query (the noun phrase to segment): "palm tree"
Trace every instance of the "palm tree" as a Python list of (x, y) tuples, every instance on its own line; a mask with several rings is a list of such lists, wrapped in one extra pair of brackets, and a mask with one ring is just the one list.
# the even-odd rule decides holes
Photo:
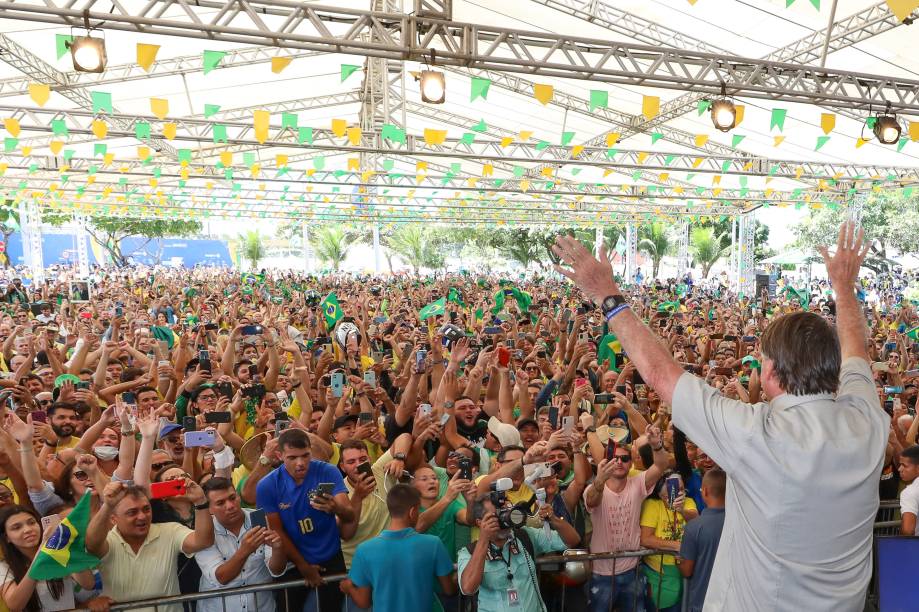
[(412, 267), (415, 274), (418, 274), (420, 268), (425, 265), (427, 259), (429, 259), (427, 252), (428, 247), (424, 229), (421, 225), (412, 224), (399, 226), (386, 238), (388, 249), (398, 255)]
[(314, 252), (320, 260), (331, 264), (333, 268), (337, 271), (345, 259), (352, 245), (350, 234), (344, 229), (338, 226), (324, 226), (317, 229), (312, 235)]
[(639, 242), (637, 246), (638, 250), (645, 253), (651, 257), (653, 266), (653, 277), (657, 278), (660, 264), (664, 256), (668, 254), (672, 247), (671, 240), (668, 229), (662, 222), (655, 222), (648, 226), (643, 226), (640, 231), (640, 235), (644, 236)]
[(258, 230), (250, 230), (245, 234), (241, 234), (239, 238), (241, 243), (241, 248), (243, 256), (250, 261), (252, 269), (257, 269), (259, 261), (265, 257), (265, 249), (262, 240), (264, 240)]
[(710, 227), (699, 227), (692, 230), (691, 237), (691, 246), (694, 258), (694, 263), (701, 265), (704, 278), (707, 278), (711, 269), (718, 260), (730, 249), (730, 245), (726, 246), (722, 246), (724, 238), (724, 234), (716, 236), (714, 228)]

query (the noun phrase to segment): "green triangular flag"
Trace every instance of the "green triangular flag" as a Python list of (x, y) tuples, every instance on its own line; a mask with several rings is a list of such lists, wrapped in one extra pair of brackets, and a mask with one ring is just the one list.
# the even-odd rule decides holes
[(811, 4), (813, 5), (815, 9), (820, 10), (820, 0), (810, 0)]
[(405, 130), (401, 129), (394, 125), (390, 124), (383, 124), (381, 131), (381, 139), (404, 144), (406, 144), (407, 140)]
[(111, 92), (91, 91), (92, 109), (93, 113), (105, 112), (109, 113), (113, 113), (112, 98)]
[(732, 136), (732, 144), (731, 146), (735, 148), (744, 140), (745, 136), (746, 135), (742, 135), (736, 134)]
[(51, 122), (52, 132), (54, 136), (67, 136), (69, 133), (66, 123), (64, 119), (53, 119)]
[(697, 111), (699, 116), (706, 112), (711, 106), (711, 101), (702, 99), (698, 101), (697, 107)]
[(451, 287), (448, 293), (447, 301), (455, 303), (462, 307), (466, 306), (463, 300), (459, 291), (455, 287)]
[(87, 491), (66, 517), (59, 523), (54, 532), (40, 548), (28, 572), (28, 576), (35, 580), (48, 580), (65, 578), (72, 574), (96, 567), (101, 561), (86, 551), (85, 537), (90, 521), (90, 504), (91, 494)]
[(591, 90), (590, 92), (589, 111), (591, 112), (597, 108), (608, 108), (608, 91), (604, 90)]
[(206, 75), (217, 67), (225, 56), (227, 52), (221, 51), (213, 51), (205, 50), (203, 53), (203, 74)]
[(222, 124), (215, 124), (212, 126), (213, 134), (213, 143), (222, 142), (226, 143), (228, 141), (226, 125)]
[(69, 52), (69, 47), (73, 40), (72, 35), (60, 34), (56, 34), (56, 45), (57, 59), (59, 60)]
[(204, 114), (205, 118), (209, 118), (218, 113), (220, 109), (220, 105), (210, 104), (204, 104)]
[(563, 132), (561, 140), (561, 146), (567, 146), (572, 141), (575, 135), (575, 132)]
[(298, 130), (298, 143), (301, 144), (306, 143), (313, 144), (313, 131), (312, 127), (300, 127)]
[(419, 312), (419, 319), (424, 320), (430, 317), (442, 315), (445, 313), (446, 303), (446, 298), (443, 297), (423, 307)]
[(358, 65), (345, 64), (341, 64), (340, 68), (341, 82), (343, 82), (355, 72), (362, 67)]
[(663, 134), (655, 132), (651, 134), (651, 142), (652, 146), (654, 144), (662, 138), (663, 138)]
[(824, 136), (818, 136), (816, 144), (815, 151), (818, 151), (830, 140), (831, 136), (822, 135)]
[(469, 129), (481, 133), (487, 131), (488, 127), (484, 119), (483, 119)]
[(474, 101), (478, 98), (487, 99), (488, 92), (491, 84), (491, 80), (486, 78), (476, 77), (472, 77), (471, 82), (470, 97), (470, 101)]
[(904, 137), (899, 140), (897, 147), (897, 151), (900, 152), (905, 146), (908, 141), (908, 139)]
[(772, 110), (771, 118), (770, 123), (770, 130), (778, 127), (779, 131), (783, 131), (785, 119), (786, 119), (787, 109), (776, 108)]

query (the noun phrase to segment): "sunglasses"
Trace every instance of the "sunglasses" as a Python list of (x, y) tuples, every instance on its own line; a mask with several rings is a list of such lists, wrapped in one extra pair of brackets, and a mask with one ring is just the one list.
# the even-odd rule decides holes
[(630, 463), (632, 459), (630, 455), (614, 455), (611, 460), (613, 461), (617, 461), (621, 463)]
[(154, 470), (159, 470), (168, 465), (172, 463), (171, 461), (164, 461), (166, 462), (155, 463), (151, 464), (151, 468)]

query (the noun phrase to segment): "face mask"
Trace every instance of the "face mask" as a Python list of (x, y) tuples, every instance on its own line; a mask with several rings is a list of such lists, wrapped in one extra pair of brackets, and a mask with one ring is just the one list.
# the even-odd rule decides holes
[(119, 452), (119, 448), (115, 447), (104, 446), (94, 447), (93, 452), (94, 454), (99, 460), (108, 461), (112, 460), (118, 457)]

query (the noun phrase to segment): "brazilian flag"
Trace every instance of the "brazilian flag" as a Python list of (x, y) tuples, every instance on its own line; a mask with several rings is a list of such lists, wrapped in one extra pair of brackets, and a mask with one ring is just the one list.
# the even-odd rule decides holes
[(322, 310), (325, 317), (327, 329), (332, 330), (336, 324), (343, 316), (336, 294), (332, 292), (322, 301)]
[(517, 302), (521, 312), (528, 312), (530, 304), (532, 303), (532, 298), (529, 293), (523, 291), (516, 287), (509, 289), (502, 289), (495, 293), (494, 297), (495, 305), (492, 309), (492, 313), (496, 314), (504, 309), (507, 294), (514, 298)]
[(457, 288), (451, 286), (447, 297), (447, 301), (455, 303), (461, 307), (465, 308), (465, 304), (462, 299), (461, 295)]
[(35, 580), (47, 580), (63, 578), (77, 572), (95, 567), (100, 563), (100, 559), (88, 553), (85, 546), (85, 536), (90, 520), (90, 503), (91, 493), (86, 491), (74, 508), (59, 524), (52, 535), (41, 547), (28, 573), (29, 577)]
[(424, 320), (433, 316), (443, 315), (445, 313), (446, 303), (446, 298), (441, 298), (429, 304), (428, 304), (419, 311), (419, 319)]
[(910, 339), (914, 341), (919, 341), (919, 325), (907, 331), (905, 335)]
[(607, 334), (599, 342), (597, 350), (597, 362), (602, 364), (606, 359), (610, 359), (610, 366), (611, 370), (615, 370), (616, 359), (614, 355), (622, 352), (622, 348), (620, 343), (614, 334)]

